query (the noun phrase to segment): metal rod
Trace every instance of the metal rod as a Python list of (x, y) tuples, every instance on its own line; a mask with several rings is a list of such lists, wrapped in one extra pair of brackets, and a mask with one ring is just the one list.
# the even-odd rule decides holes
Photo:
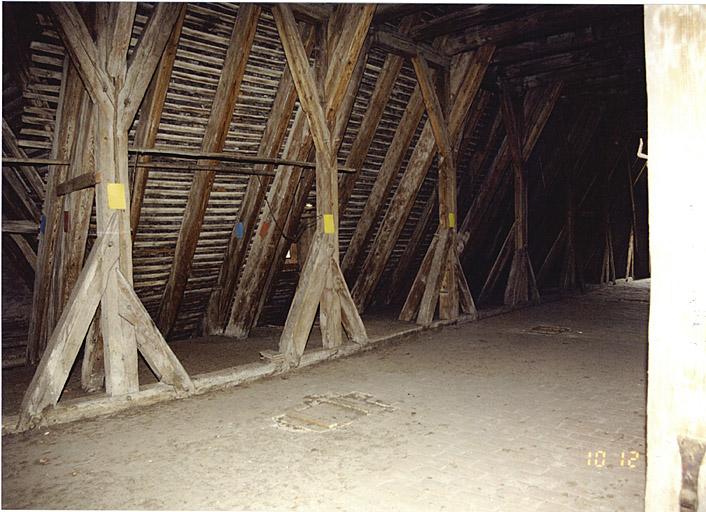
[[(313, 162), (286, 159), (261, 157), (229, 152), (212, 153), (175, 149), (151, 148), (130, 148), (129, 153), (139, 156), (141, 155), (171, 157), (188, 159), (211, 160), (219, 160), (232, 162), (279, 166), (279, 165), (299, 167), (307, 169), (315, 169), (317, 165)], [(137, 162), (137, 166), (146, 168), (177, 169), (205, 171), (214, 170), (220, 172), (228, 172), (234, 174), (252, 175), (256, 174), (263, 175), (274, 175), (274, 173), (266, 171), (244, 170), (240, 171), (232, 168), (215, 167), (211, 166), (159, 162)], [(48, 166), (52, 165), (63, 166), (69, 166), (71, 161), (41, 158), (17, 158), (3, 157), (2, 162), (3, 167), (20, 165), (35, 166)], [(347, 167), (339, 167), (337, 171), (345, 173), (356, 173), (355, 169)]]
[(213, 171), (218, 173), (222, 173), (240, 175), (252, 175), (275, 176), (275, 172), (271, 171), (262, 171), (254, 169), (246, 169), (231, 167), (225, 167), (220, 165), (208, 166), (201, 165), (183, 162), (139, 162), (135, 165), (138, 167), (163, 170), (168, 171)]
[[(129, 153), (138, 155), (167, 156), (179, 158), (184, 158), (204, 160), (219, 160), (242, 163), (248, 163), (268, 165), (281, 165), (315, 169), (317, 165), (313, 162), (276, 158), (262, 157), (231, 152), (204, 152), (178, 149), (158, 148), (130, 148)], [(355, 169), (344, 167), (338, 167), (339, 172), (354, 173)], [(145, 166), (138, 162), (137, 166)]]

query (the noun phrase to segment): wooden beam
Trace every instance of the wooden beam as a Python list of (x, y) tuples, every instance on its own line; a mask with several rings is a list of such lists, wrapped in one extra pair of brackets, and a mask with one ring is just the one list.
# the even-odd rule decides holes
[(489, 272), (478, 297), (479, 302), (482, 302), (487, 296), (487, 294), (492, 292), (495, 287), (500, 276), (500, 272), (506, 267), (514, 251), (514, 246), (515, 224), (513, 223)]
[(395, 301), (398, 297), (406, 296), (409, 289), (409, 282), (413, 277), (409, 274), (414, 271), (411, 268), (421, 248), (420, 245), (427, 231), (434, 211), (434, 206), (438, 203), (437, 192), (435, 189), (427, 201), (411, 236), (403, 253), (398, 261), (389, 284), (385, 298), (385, 303), (389, 305)]
[[(506, 176), (506, 172), (510, 164), (510, 155), (507, 138), (501, 144), (498, 152), (490, 166), (488, 173), (479, 192), (467, 213), (461, 226), (459, 238), (461, 247), (460, 252), (465, 251), (479, 224), (502, 179)], [(525, 138), (522, 150), (522, 155), (525, 160), (529, 157), (551, 114), (559, 98), (562, 83), (556, 83), (544, 90), (529, 91), (524, 100), (524, 114), (529, 133)]]
[[(170, 36), (153, 77), (145, 94), (134, 139), (134, 145), (141, 148), (153, 147), (155, 143), (170, 81), (178, 45), (187, 8), (187, 4), (182, 4), (178, 18), (175, 22)], [(138, 165), (135, 169), (131, 198), (130, 219), (132, 238), (134, 242), (138, 230), (142, 205), (149, 174), (148, 168)], [(148, 158), (138, 158), (138, 163), (144, 163)]]
[(65, 195), (94, 186), (101, 181), (101, 177), (100, 173), (88, 172), (65, 181), (57, 185), (56, 193), (60, 196)]
[(391, 3), (389, 4), (378, 4), (373, 20), (373, 24), (377, 26), (389, 22), (393, 22), (406, 16), (411, 15), (417, 15), (427, 8), (424, 4), (414, 3)]
[[(364, 309), (371, 300), (388, 258), (395, 244), (423, 180), (433, 160), (435, 143), (430, 122), (427, 121), (413, 153), (404, 176), (386, 214), (371, 251), (367, 256), (359, 276), (352, 291), (352, 295), (359, 309)], [(486, 69), (494, 51), (494, 47), (482, 47), (460, 66), (455, 71), (463, 78), (456, 82), (456, 90), (452, 91), (453, 104), (449, 118), (449, 133), (452, 140), (461, 132), (467, 113), (479, 88)]]
[(115, 99), (111, 93), (115, 89), (103, 66), (99, 66), (99, 60), (98, 49), (81, 15), (74, 4), (66, 2), (57, 2), (51, 4), (57, 28), (68, 52), (90, 96), (96, 104), (109, 106), (116, 109)]
[(524, 123), (524, 109), (516, 108), (514, 99), (508, 90), (504, 89), (501, 95), (501, 107), (514, 178), (514, 238), (515, 248), (505, 293), (504, 304), (512, 306), (530, 300), (539, 301), (539, 293), (534, 279), (528, 252), (528, 236), (527, 179), (524, 167), (523, 148), (525, 136)]
[(451, 55), (474, 49), (482, 45), (491, 44), (502, 46), (557, 32), (565, 32), (567, 27), (580, 27), (601, 19), (617, 19), (622, 16), (629, 15), (638, 8), (614, 6), (597, 9), (593, 6), (543, 6), (543, 8), (526, 16), (522, 16), (498, 23), (473, 27), (466, 32), (449, 38), (447, 52)]
[[(362, 336), (367, 339), (362, 323), (349, 295), (340, 289), (346, 287), (338, 265), (338, 185), (336, 169), (337, 144), (332, 140), (330, 130), (336, 123), (335, 109), (325, 110), (321, 106), (340, 101), (341, 92), (347, 89), (352, 73), (351, 62), (356, 62), (375, 8), (361, 10), (354, 8), (349, 9), (349, 15), (356, 23), (352, 32), (359, 35), (353, 38), (354, 44), (343, 34), (339, 39), (335, 49), (329, 56), (329, 66), (326, 72), (323, 90), (327, 99), (325, 103), (321, 101), (293, 16), (286, 6), (278, 6), (273, 12), (302, 107), (307, 115), (316, 150), (317, 172), (317, 239), (312, 247), (312, 251), (319, 250), (308, 257), (288, 315), (280, 342), (280, 352), (284, 353), (289, 361), (298, 364), (311, 328), (316, 307), (316, 298), (320, 299), (322, 340), (325, 347), (334, 347), (342, 344), (341, 300), (350, 304), (347, 310), (347, 326), (355, 330), (363, 328)], [(334, 87), (329, 87), (330, 78), (342, 75), (342, 79), (332, 82)], [(338, 73), (337, 68), (343, 68), (343, 73)]]
[(427, 44), (416, 42), (406, 35), (399, 32), (394, 32), (386, 30), (376, 29), (373, 33), (372, 42), (373, 46), (394, 54), (408, 58), (413, 58), (419, 55), (435, 67), (444, 68), (448, 68), (450, 64), (450, 58)]
[[(42, 167), (51, 165), (60, 166), (66, 166), (70, 165), (70, 162), (65, 160), (60, 160), (41, 158), (37, 158), (21, 157), (19, 158), (3, 157), (2, 162), (3, 167), (11, 168), (18, 166), (30, 166), (35, 167), (39, 166)], [(43, 169), (42, 172), (46, 172)]]
[[(112, 236), (100, 236), (96, 241), (86, 262), (84, 269), (71, 294), (68, 307), (64, 310), (50, 338), (43, 356), (21, 403), (19, 424), (25, 429), (40, 419), (44, 410), (57, 403), (75, 359), (98, 304), (119, 259), (119, 249)], [(115, 217), (111, 224), (112, 229), (118, 228)]]
[(332, 5), (321, 3), (291, 3), (289, 5), (296, 19), (305, 22), (314, 24), (326, 22), (332, 14)]
[(9, 234), (3, 241), (3, 248), (7, 253), (15, 262), (16, 268), (19, 275), (25, 282), (29, 288), (33, 287), (36, 270), (36, 252), (23, 235), (19, 234)]
[[(379, 74), (365, 114), (346, 160), (346, 166), (355, 168), (355, 174), (344, 176), (339, 183), (339, 213), (342, 215), (346, 208), (356, 182), (360, 173), (384, 110), (404, 62), (404, 58), (396, 55), (388, 55)], [(401, 33), (406, 33), (411, 27), (416, 17), (410, 16), (403, 20), (399, 29)]]
[(411, 34), (412, 39), (416, 41), (427, 40), (465, 30), (483, 25), (488, 25), (504, 18), (522, 16), (533, 10), (516, 5), (485, 5), (462, 6), (463, 8), (453, 10), (447, 14), (436, 17), (429, 21), (415, 27)]
[[(56, 242), (57, 241), (63, 202), (56, 194), (56, 188), (66, 175), (66, 166), (55, 166), (50, 169), (47, 181), (45, 200), (42, 212), (45, 219), (45, 231), (40, 237), (37, 255), (37, 268), (33, 293), (33, 302), (28, 335), (27, 352), (27, 360), (29, 364), (36, 364), (40, 358), (53, 325), (47, 325), (47, 314), (51, 293), (51, 277), (53, 273)], [(60, 93), (59, 106), (57, 110), (52, 151), (52, 159), (66, 160), (70, 158), (78, 125), (78, 118), (81, 95), (84, 89), (78, 74), (67, 57), (65, 60)]]
[[(430, 272), (441, 272), (440, 281), (439, 312), (441, 319), (457, 319), (459, 310), (456, 271), (457, 256), (456, 251), (456, 231), (455, 220), (457, 213), (456, 161), (454, 147), (458, 146), (463, 130), (459, 130), (452, 142), (440, 100), (432, 84), (431, 73), (424, 59), (418, 56), (412, 60), (423, 95), (428, 116), (440, 156), (438, 185), (439, 213), (439, 229), (448, 231), (448, 242), (444, 245), (439, 244), (437, 250), (447, 251), (442, 254), (434, 256), (434, 261), (441, 260), (442, 264), (438, 267), (432, 264)], [(424, 298), (420, 306), (418, 321), (427, 324), (432, 320), (436, 302), (428, 311)], [(435, 287), (436, 276), (429, 276), (429, 283)], [(447, 106), (450, 100), (447, 96), (444, 100)], [(428, 289), (424, 295), (426, 299)]]
[[(249, 180), (237, 222), (242, 225), (243, 233), (238, 235), (236, 228), (232, 231), (224, 259), (219, 271), (218, 284), (211, 293), (204, 321), (204, 331), (208, 334), (221, 334), (228, 320), (229, 306), (234, 294), (236, 285), (245, 261), (246, 256), (268, 188), (272, 181), (269, 177), (252, 176)], [(280, 80), (275, 98), (258, 150), (258, 157), (275, 158), (284, 140), (297, 96), (289, 67), (286, 67)], [(303, 35), (305, 49), (307, 56), (311, 54), (314, 44), (314, 30), (306, 28)], [(264, 171), (273, 167), (265, 164), (256, 166), (256, 170)], [(278, 169), (283, 172), (284, 167)]]
[(183, 18), (185, 6), (174, 3), (166, 3), (158, 2), (149, 20), (144, 28), (140, 38), (131, 55), (128, 64), (124, 83), (118, 94), (118, 101), (121, 106), (121, 114), (120, 121), (124, 129), (128, 129), (132, 124), (149, 84), (162, 57), (165, 48), (173, 33), (173, 29), (178, 20)]
[[(214, 99), (202, 146), (203, 152), (219, 152), (223, 149), (239, 92), (246, 65), (253, 42), (261, 7), (254, 4), (244, 4), (238, 11), (224, 65)], [(210, 194), (215, 176), (215, 172), (202, 172), (194, 175), (179, 234), (173, 261), (160, 305), (157, 322), (164, 336), (168, 336), (173, 326), (184, 294)]]
[[(260, 166), (275, 166), (298, 167), (305, 169), (316, 169), (315, 163), (303, 160), (264, 156), (256, 156), (235, 152), (209, 152), (185, 150), (181, 149), (157, 148), (130, 148), (129, 152), (140, 155), (172, 157), (193, 160), (209, 160), (239, 163), (250, 163)], [(345, 173), (354, 173), (355, 169), (351, 167), (339, 167), (337, 171)], [(198, 170), (207, 168), (207, 166), (201, 165), (195, 165), (191, 168)], [(249, 171), (243, 169), (242, 173), (246, 175)], [(164, 165), (166, 162), (154, 162)]]
[(23, 233), (30, 234), (37, 234), (39, 230), (39, 225), (37, 222), (29, 220), (11, 220), (3, 218), (2, 221), (2, 233), (10, 233), (19, 234)]
[[(273, 181), (267, 196), (270, 207), (260, 221), (284, 227), (284, 233), (278, 228), (269, 230), (263, 237), (254, 237), (240, 280), (242, 285), (236, 288), (225, 333), (235, 337), (246, 337), (257, 320), (274, 281), (277, 271), (283, 260), (292, 239), (296, 237), (296, 231), (301, 213), (305, 206), (309, 192), (314, 182), (313, 176), (296, 170), (286, 173), (279, 173)], [(310, 158), (313, 143), (304, 112), (300, 110), (296, 115), (290, 134), (284, 148), (284, 154), (300, 159)], [(335, 113), (352, 107), (352, 103), (344, 104), (342, 97), (327, 97), (327, 106), (324, 111)], [(352, 21), (356, 26), (365, 25), (369, 17), (355, 16)], [(346, 75), (341, 68), (341, 72), (330, 74), (340, 80), (346, 79)], [(358, 54), (365, 41), (360, 38), (355, 38)], [(342, 68), (345, 61), (339, 59), (332, 62)], [(352, 31), (352, 34), (365, 32), (360, 28)], [(336, 154), (340, 140), (334, 140)], [(349, 112), (342, 112), (337, 115), (349, 116)], [(326, 119), (329, 123), (334, 116)], [(338, 45), (351, 43), (343, 43), (339, 41)]]
[(373, 228), (400, 168), (407, 150), (424, 113), (424, 104), (418, 85), (411, 95), (399, 124), (396, 129), (372, 189), (366, 200), (362, 213), (341, 264), (345, 277), (350, 277), (358, 265), (363, 251), (369, 240)]
[(635, 10), (629, 18), (622, 17), (618, 20), (606, 20), (573, 30), (541, 37), (531, 40), (498, 48), (493, 59), (494, 64), (508, 64), (571, 51), (582, 49), (594, 48), (598, 45), (614, 41), (618, 41), (624, 38), (644, 33), (642, 23), (642, 17), (639, 10)]
[(196, 389), (188, 374), (165, 341), (149, 314), (137, 296), (132, 286), (122, 274), (116, 270), (122, 299), (120, 303), (120, 315), (135, 327), (137, 334), (137, 347), (160, 382), (170, 385), (182, 392), (192, 392)]
[(706, 411), (702, 404), (706, 403), (706, 345), (703, 340), (706, 322), (706, 267), (704, 261), (706, 238), (700, 235), (706, 215), (703, 173), (694, 171), (703, 168), (703, 146), (706, 129), (706, 100), (701, 92), (706, 78), (706, 8), (702, 5), (648, 5), (644, 7), (646, 76), (649, 147), (649, 240), (651, 269), (647, 401), (647, 465), (645, 500), (645, 512), (698, 510), (704, 507), (704, 461), (706, 449)]
[(38, 199), (43, 201), (45, 197), (45, 187), (44, 183), (38, 174), (36, 168), (30, 167), (32, 164), (41, 162), (51, 164), (57, 162), (53, 159), (29, 159), (24, 151), (17, 142), (15, 135), (6, 120), (3, 118), (2, 130), (3, 166), (14, 164), (19, 164), (15, 171), (10, 171), (18, 174), (27, 185), (28, 189), (34, 193)]

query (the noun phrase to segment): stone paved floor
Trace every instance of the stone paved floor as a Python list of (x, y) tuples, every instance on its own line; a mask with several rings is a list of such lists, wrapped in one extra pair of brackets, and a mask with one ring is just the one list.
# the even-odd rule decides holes
[[(619, 286), (466, 325), (430, 332), (356, 356), (242, 387), (118, 415), (2, 438), (2, 505), (6, 508), (84, 508), (312, 510), (612, 511), (643, 510), (646, 340), (648, 283)], [(347, 393), (353, 391), (369, 393), (395, 409), (361, 416), (346, 426), (321, 433), (286, 430), (276, 425), (273, 418), (303, 403), (304, 396), (320, 393)], [(558, 327), (571, 329), (554, 335), (550, 333)]]

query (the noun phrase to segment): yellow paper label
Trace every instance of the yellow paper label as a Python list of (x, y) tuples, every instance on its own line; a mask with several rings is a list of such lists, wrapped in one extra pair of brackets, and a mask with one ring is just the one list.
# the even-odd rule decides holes
[(107, 185), (108, 205), (109, 208), (115, 210), (126, 210), (125, 188), (122, 183), (110, 183)]
[(456, 225), (455, 213), (451, 212), (448, 215), (448, 222), (449, 228), (454, 228)]
[(335, 227), (334, 216), (331, 214), (324, 214), (323, 218), (324, 222), (324, 233), (329, 234), (334, 234), (335, 232)]

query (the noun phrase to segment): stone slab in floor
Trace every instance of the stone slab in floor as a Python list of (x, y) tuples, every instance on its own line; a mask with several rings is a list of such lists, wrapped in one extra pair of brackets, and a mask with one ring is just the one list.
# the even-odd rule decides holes
[[(420, 510), (507, 511), (526, 510), (639, 511), (643, 509), (646, 348), (649, 283), (641, 282), (602, 289), (582, 296), (464, 325), (421, 334), (373, 351), (238, 388), (40, 431), (2, 437), (2, 506), (6, 508), (98, 508), (282, 510)], [(393, 409), (360, 416), (346, 425), (315, 434), (273, 427), (274, 417), (302, 405), (305, 398), (333, 391), (344, 394), (350, 390), (366, 393)], [(569, 328), (564, 334), (527, 332), (538, 325)], [(631, 465), (621, 464), (622, 453), (638, 452)]]

